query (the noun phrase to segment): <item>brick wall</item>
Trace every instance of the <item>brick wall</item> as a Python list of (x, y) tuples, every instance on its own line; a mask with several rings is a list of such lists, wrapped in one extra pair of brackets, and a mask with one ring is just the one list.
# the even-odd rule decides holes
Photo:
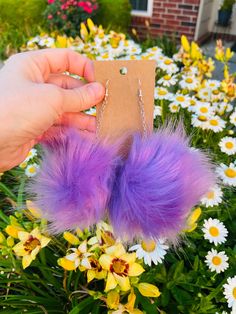
[(153, 37), (155, 37), (162, 34), (166, 34), (170, 35), (175, 34), (178, 39), (184, 33), (191, 41), (194, 37), (194, 35), (196, 26), (200, 0), (154, 0), (153, 5), (153, 13), (151, 18), (145, 17), (133, 16), (132, 21), (132, 27), (136, 29), (140, 37), (145, 37), (145, 33), (147, 33), (147, 28), (145, 24), (146, 19), (150, 25), (150, 32)]

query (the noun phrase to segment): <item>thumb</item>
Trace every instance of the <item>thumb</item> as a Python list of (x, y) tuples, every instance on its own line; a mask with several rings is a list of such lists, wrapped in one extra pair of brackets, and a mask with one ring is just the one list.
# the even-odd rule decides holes
[(90, 108), (99, 103), (103, 100), (105, 92), (105, 89), (103, 85), (97, 82), (91, 82), (93, 83), (88, 83), (80, 87), (72, 89), (60, 89), (62, 90), (63, 100), (62, 108), (63, 112), (77, 112), (85, 110)]

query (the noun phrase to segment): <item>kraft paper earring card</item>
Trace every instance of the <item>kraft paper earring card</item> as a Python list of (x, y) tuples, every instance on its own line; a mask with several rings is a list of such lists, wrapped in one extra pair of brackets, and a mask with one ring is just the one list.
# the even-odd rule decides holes
[[(101, 119), (102, 119), (99, 132), (101, 136), (109, 135), (114, 138), (118, 137), (126, 131), (142, 130), (142, 122), (138, 100), (139, 80), (140, 82), (143, 98), (146, 122), (151, 132), (153, 125), (154, 95), (155, 81), (155, 74), (156, 62), (153, 60), (115, 60), (113, 61), (94, 61), (95, 73), (95, 80), (106, 86), (107, 81), (109, 81), (107, 85), (109, 95), (107, 101), (107, 105), (102, 115)], [(100, 115), (101, 105), (97, 105), (97, 116), (99, 119)]]

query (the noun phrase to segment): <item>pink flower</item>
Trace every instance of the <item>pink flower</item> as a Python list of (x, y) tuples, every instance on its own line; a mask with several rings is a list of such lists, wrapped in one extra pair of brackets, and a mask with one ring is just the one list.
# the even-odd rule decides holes
[(64, 21), (65, 19), (66, 21), (67, 17), (66, 15), (62, 15), (61, 17)]
[(55, 1), (56, 0), (48, 0), (48, 4), (53, 4)]
[(49, 20), (53, 18), (53, 17), (50, 13), (47, 18), (49, 19)]

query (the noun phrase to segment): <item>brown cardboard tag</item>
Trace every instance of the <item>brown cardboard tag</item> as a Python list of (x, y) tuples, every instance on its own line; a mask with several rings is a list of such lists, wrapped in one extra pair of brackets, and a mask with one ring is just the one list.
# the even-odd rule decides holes
[[(154, 93), (155, 81), (155, 67), (156, 65), (154, 60), (117, 60), (113, 61), (94, 61), (95, 75), (96, 81), (101, 82), (105, 86), (108, 79), (108, 102), (104, 112), (100, 116), (101, 104), (97, 106), (97, 119), (101, 119), (99, 130), (99, 136), (104, 136), (109, 135), (109, 137), (116, 138), (128, 131), (143, 130), (143, 126), (141, 113), (138, 100), (139, 79), (140, 81), (144, 104), (146, 123), (150, 132), (153, 128)], [(121, 68), (127, 74), (121, 74)]]

